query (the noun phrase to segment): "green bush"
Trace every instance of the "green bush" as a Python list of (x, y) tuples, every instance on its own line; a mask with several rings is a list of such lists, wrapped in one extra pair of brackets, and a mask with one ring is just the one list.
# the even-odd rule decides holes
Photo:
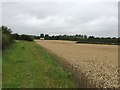
[(20, 36), (20, 40), (22, 40), (33, 41), (33, 40), (32, 36), (23, 34), (23, 35)]
[(4, 34), (2, 36), (2, 47), (3, 49), (8, 46), (9, 43), (8, 36)]
[(1, 28), (0, 26), (0, 30), (2, 33), (2, 49), (4, 49), (13, 42), (13, 39), (11, 34), (12, 32), (8, 27), (4, 26), (2, 26)]

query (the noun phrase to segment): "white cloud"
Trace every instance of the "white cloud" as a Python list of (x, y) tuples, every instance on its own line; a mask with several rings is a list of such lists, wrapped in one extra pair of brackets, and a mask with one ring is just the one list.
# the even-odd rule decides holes
[(78, 33), (90, 35), (101, 36), (117, 36), (118, 31), (117, 29), (118, 15), (117, 8), (118, 10), (117, 3), (115, 2), (99, 2), (95, 3), (95, 2), (88, 3), (64, 2), (61, 3), (57, 2), (50, 2), (28, 3), (19, 3), (13, 2), (15, 3), (3, 3), (3, 24), (8, 25), (14, 32), (31, 34), (35, 34), (39, 35), (42, 31), (42, 33), (55, 34), (74, 34)]
[[(102, 16), (104, 17), (100, 17), (94, 20), (89, 22), (88, 25), (90, 26), (94, 26), (99, 27), (97, 26), (102, 27), (108, 25), (110, 26), (117, 25), (118, 21), (118, 18), (116, 17), (110, 17)], [(112, 22), (113, 22), (113, 23), (112, 24)]]
[(33, 0), (35, 1), (31, 0), (2, 0), (5, 2), (118, 2), (120, 0)]

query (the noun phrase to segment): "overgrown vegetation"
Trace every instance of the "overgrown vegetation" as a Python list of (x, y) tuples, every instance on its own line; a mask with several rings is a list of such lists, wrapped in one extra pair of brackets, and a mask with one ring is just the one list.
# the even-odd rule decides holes
[(13, 40), (22, 40), (33, 41), (34, 40), (33, 36), (22, 34), (23, 35), (16, 34), (12, 34), (12, 33), (11, 29), (6, 26), (2, 26), (1, 28), (0, 26), (0, 32), (2, 32), (2, 48), (3, 50), (12, 43), (15, 41)]
[(50, 54), (44, 49), (35, 43), (34, 42), (22, 41), (17, 41), (17, 42), (13, 44), (3, 52), (3, 78), (3, 88), (75, 88), (76, 86), (75, 82), (71, 74), (71, 73), (68, 72), (62, 69), (60, 64), (59, 64), (54, 56)]
[(7, 26), (4, 26), (0, 27), (0, 29), (2, 33), (2, 49), (4, 49), (8, 46), (13, 42), (13, 39), (11, 33), (12, 33), (11, 28), (10, 30)]
[(33, 36), (29, 35), (25, 35), (25, 34), (20, 35), (16, 33), (11, 35), (13, 36), (12, 37), (16, 40), (22, 40), (33, 41), (34, 40)]

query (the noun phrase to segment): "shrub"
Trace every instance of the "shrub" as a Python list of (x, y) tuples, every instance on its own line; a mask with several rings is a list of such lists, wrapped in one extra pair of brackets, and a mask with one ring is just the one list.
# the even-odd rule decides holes
[(2, 49), (4, 49), (13, 42), (13, 39), (11, 33), (12, 33), (11, 29), (7, 28), (9, 27), (3, 26), (1, 27), (0, 28), (0, 29), (2, 33)]
[(33, 40), (32, 36), (23, 34), (23, 35), (20, 36), (20, 40), (22, 40), (33, 41)]

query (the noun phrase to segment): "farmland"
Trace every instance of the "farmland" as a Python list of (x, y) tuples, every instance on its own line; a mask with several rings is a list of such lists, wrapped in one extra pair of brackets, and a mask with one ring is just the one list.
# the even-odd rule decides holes
[(41, 47), (34, 42), (22, 41), (15, 41), (17, 42), (12, 44), (3, 51), (2, 64), (2, 82), (3, 88), (75, 88), (76, 86), (75, 82), (73, 78), (73, 75), (69, 72), (63, 69), (59, 63), (57, 62), (57, 58), (56, 58)]
[(76, 43), (72, 41), (50, 40), (36, 40), (36, 43), (40, 45), (49, 51), (61, 58), (61, 61), (60, 61), (63, 65), (64, 66), (70, 70), (70, 71), (74, 72), (74, 74), (77, 79), (78, 83), (83, 87), (109, 87), (107, 88), (114, 87), (118, 87), (118, 72), (117, 74), (118, 66), (118, 46), (116, 45), (109, 45), (91, 44), (76, 44)]

